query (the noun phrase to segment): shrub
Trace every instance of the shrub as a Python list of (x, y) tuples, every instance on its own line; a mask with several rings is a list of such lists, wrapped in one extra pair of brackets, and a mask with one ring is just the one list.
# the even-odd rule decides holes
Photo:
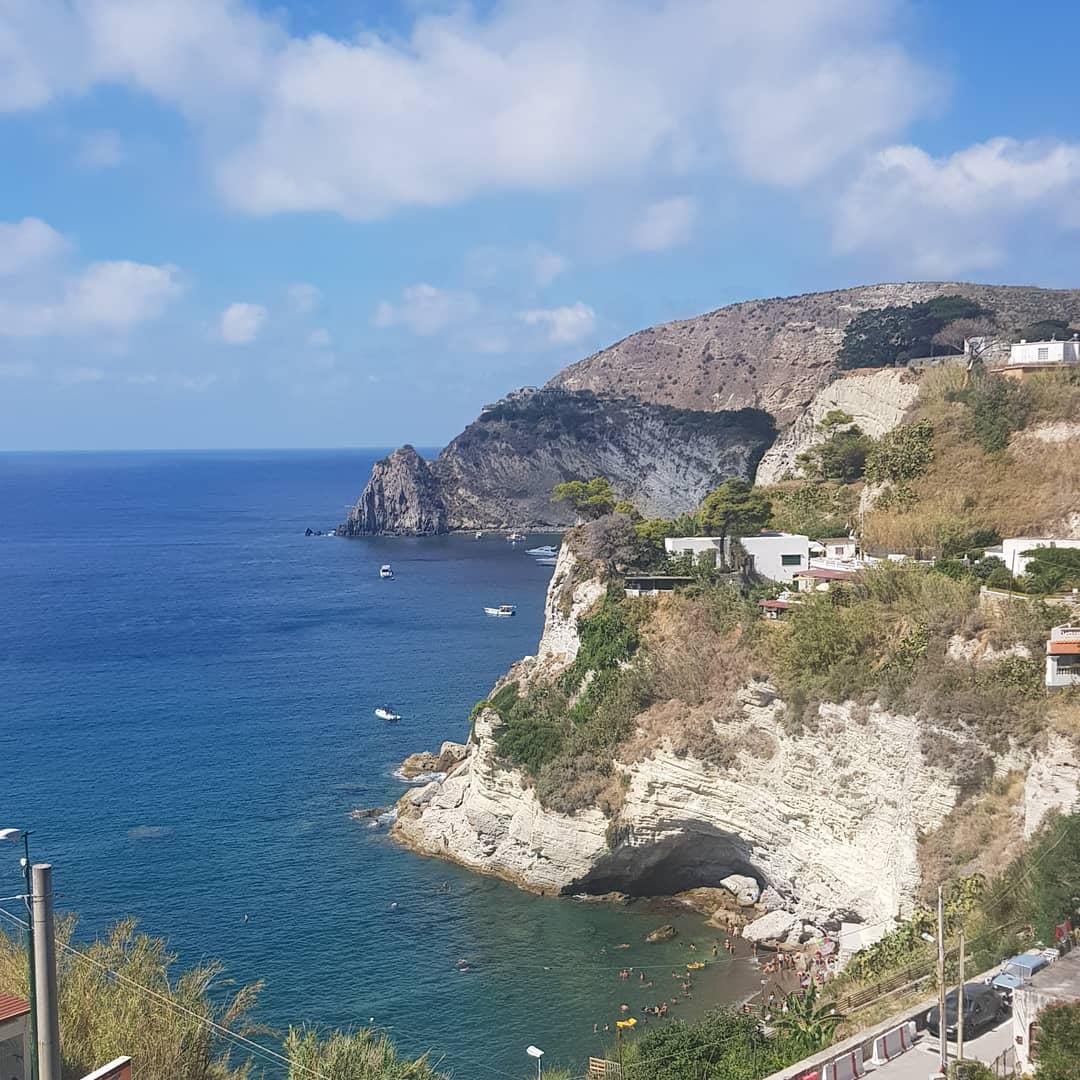
[(1011, 380), (995, 376), (983, 376), (975, 381), (972, 387), (954, 396), (970, 409), (970, 430), (972, 436), (987, 453), (996, 453), (1005, 449), (1012, 434), (1024, 427), (1032, 412), (1031, 394), (1027, 387)]
[(1036, 1080), (1074, 1080), (1077, 1075), (1077, 1066), (1080, 1061), (1080, 1003), (1054, 1004), (1044, 1008), (1039, 1017), (1040, 1034)]
[(899, 484), (913, 480), (925, 474), (933, 459), (933, 426), (926, 420), (910, 425), (902, 425), (885, 434), (874, 446), (867, 458), (865, 471), (867, 479), (875, 483), (889, 482)]

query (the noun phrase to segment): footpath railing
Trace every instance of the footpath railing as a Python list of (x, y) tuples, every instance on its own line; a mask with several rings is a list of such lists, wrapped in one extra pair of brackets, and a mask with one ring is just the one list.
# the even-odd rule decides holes
[(1005, 1049), (988, 1067), (994, 1076), (1002, 1078), (1013, 1078), (1016, 1074), (1017, 1068), (1016, 1047), (1010, 1046)]

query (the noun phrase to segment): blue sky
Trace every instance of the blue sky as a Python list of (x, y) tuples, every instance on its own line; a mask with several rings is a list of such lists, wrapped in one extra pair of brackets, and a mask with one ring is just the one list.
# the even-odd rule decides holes
[(767, 0), (751, 5), (715, 0), (489, 0), (485, 3), (210, 0), (0, 0), (0, 449), (440, 444), (508, 388), (542, 382), (561, 367), (639, 328), (740, 300), (875, 281), (939, 278), (1077, 287), (1075, 250), (1080, 224), (1080, 132), (1067, 44), (1080, 36), (1076, 4), (890, 0)]

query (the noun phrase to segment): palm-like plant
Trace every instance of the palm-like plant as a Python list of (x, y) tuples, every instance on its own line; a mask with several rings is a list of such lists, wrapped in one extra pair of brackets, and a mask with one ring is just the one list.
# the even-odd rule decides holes
[(811, 1054), (827, 1046), (831, 1041), (836, 1028), (845, 1017), (836, 1010), (832, 1002), (819, 1003), (817, 988), (813, 983), (801, 994), (792, 993), (786, 998), (787, 1012), (774, 1016), (773, 1024), (780, 1035), (789, 1041), (794, 1049), (806, 1054)]

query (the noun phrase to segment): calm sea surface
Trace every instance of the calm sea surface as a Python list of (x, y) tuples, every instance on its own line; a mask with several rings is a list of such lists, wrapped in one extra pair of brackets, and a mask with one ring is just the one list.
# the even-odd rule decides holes
[[(501, 539), (355, 540), (303, 537), (305, 527), (330, 528), (343, 519), (380, 451), (0, 455), (0, 825), (31, 828), (34, 860), (54, 863), (59, 907), (79, 912), (84, 937), (129, 914), (167, 940), (185, 963), (220, 957), (236, 981), (266, 980), (256, 1018), (276, 1028), (303, 1021), (336, 1026), (382, 1025), (410, 1052), (431, 1050), (457, 1078), (528, 1075), (527, 1043), (540, 1045), (550, 1060), (578, 1065), (605, 1041), (591, 1027), (613, 1021), (623, 1001), (637, 1009), (675, 992), (671, 972), (691, 957), (685, 943), (713, 941), (696, 918), (540, 898), (396, 848), (383, 834), (349, 818), (351, 809), (391, 803), (406, 789), (391, 773), (406, 754), (467, 736), (467, 712), (515, 658), (536, 650), (549, 571)], [(710, 967), (682, 1015), (757, 985), (753, 972), (740, 963)], [(18, 851), (0, 852), (0, 896), (19, 890)], [(683, 932), (676, 943), (646, 947), (642, 935), (662, 921), (675, 921)], [(483, 604), (516, 603), (515, 620), (485, 619)], [(625, 965), (644, 966), (656, 989), (617, 977)], [(405, 716), (396, 726), (375, 720), (372, 709), (387, 702)], [(377, 567), (389, 560), (397, 579), (380, 581)], [(461, 957), (475, 965), (468, 975), (455, 971)]]

